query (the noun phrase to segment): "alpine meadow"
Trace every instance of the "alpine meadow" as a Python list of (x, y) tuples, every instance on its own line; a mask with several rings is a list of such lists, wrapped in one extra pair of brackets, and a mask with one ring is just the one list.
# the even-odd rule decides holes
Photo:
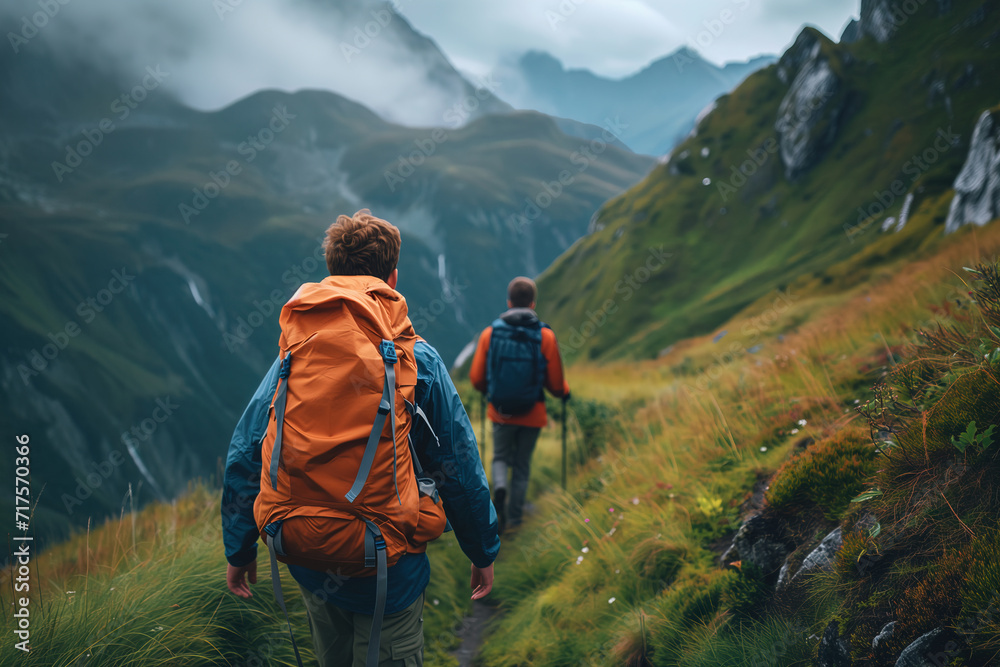
[[(423, 665), (430, 667), (983, 667), (1000, 664), (1000, 232), (1000, 3), (995, 0), (861, 0), (815, 3), (766, 0), (429, 3), (281, 0), (273, 3), (14, 0), (0, 10), (6, 43), (0, 50), (0, 396), (6, 404), (0, 474), (8, 549), (0, 570), (4, 665), (108, 666)], [(394, 524), (408, 502), (413, 516), (449, 524), (424, 540)], [(322, 581), (325, 614), (353, 618), (348, 641), (312, 601), (307, 569)], [(502, 402), (500, 368), (529, 389), (525, 408)], [(306, 522), (324, 556), (296, 559)], [(416, 635), (395, 634), (410, 604)], [(525, 429), (538, 441), (511, 455)], [(359, 558), (341, 556), (351, 533)], [(511, 349), (533, 354), (528, 372)], [(324, 316), (317, 334), (301, 327)]]

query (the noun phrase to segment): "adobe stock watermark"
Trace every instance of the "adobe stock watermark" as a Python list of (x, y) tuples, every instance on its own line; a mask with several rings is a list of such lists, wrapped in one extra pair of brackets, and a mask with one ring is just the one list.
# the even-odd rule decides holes
[(645, 262), (640, 265), (617, 281), (614, 287), (615, 297), (606, 299), (596, 310), (586, 310), (586, 320), (577, 327), (571, 327), (565, 339), (559, 343), (560, 353), (565, 357), (567, 353), (579, 351), (609, 320), (618, 310), (621, 304), (628, 302), (650, 279), (666, 265), (669, 258), (673, 257), (673, 253), (665, 253), (662, 245), (655, 248), (650, 248)]
[(395, 15), (395, 10), (391, 11), (383, 7), (370, 10), (371, 19), (362, 25), (355, 26), (351, 34), (351, 42), (343, 41), (339, 42), (339, 48), (345, 60), (349, 64), (378, 38), (381, 33), (392, 21)]
[(459, 298), (472, 284), (466, 280), (460, 280), (453, 282), (446, 280), (440, 296), (434, 299), (428, 304), (415, 312), (411, 312), (411, 320), (413, 328), (417, 334), (423, 333), (429, 325), (433, 323), (456, 302)]
[(322, 267), (327, 267), (322, 239), (320, 238), (312, 254), (295, 263), (283, 272), (281, 278), (285, 288), (272, 290), (264, 300), (254, 300), (252, 309), (244, 316), (237, 317), (235, 329), (231, 332), (227, 331), (223, 333), (223, 341), (230, 353), (234, 353), (246, 343), (256, 330), (265, 324), (274, 315), (279, 312), (285, 303), (302, 283), (308, 282), (315, 271)]
[[(65, 148), (65, 162), (54, 161), (50, 164), (57, 179), (61, 183), (66, 175), (70, 174), (85, 161), (103, 141), (105, 137), (116, 130), (115, 121), (110, 117), (105, 117), (98, 122), (96, 127), (83, 130), (80, 139), (74, 144), (68, 144)], [(162, 70), (160, 65), (146, 67), (146, 75), (134, 86), (114, 99), (109, 106), (109, 111), (121, 122), (125, 121), (138, 106), (148, 97), (149, 93), (157, 89), (160, 85), (171, 73)]]
[(40, 10), (30, 15), (21, 16), (20, 30), (16, 33), (10, 30), (7, 34), (8, 39), (15, 54), (19, 53), (22, 46), (26, 45), (32, 39), (43, 29), (48, 26), (50, 21), (61, 11), (62, 7), (69, 4), (71, 0), (35, 0)]
[[(728, 180), (716, 180), (717, 189), (725, 203), (730, 197), (746, 184), (751, 177), (774, 155), (780, 151), (780, 144), (777, 137), (772, 136), (767, 139), (758, 147), (747, 149), (746, 154), (750, 158), (739, 165), (732, 164)], [(797, 107), (793, 113), (786, 113), (775, 123), (775, 130), (781, 135), (797, 129), (809, 121), (812, 116), (825, 105), (832, 95), (832, 91), (825, 91), (822, 95), (810, 100), (807, 104)]]
[[(72, 494), (64, 493), (60, 496), (67, 514), (72, 515), (78, 506), (80, 506), (115, 473), (127, 459), (121, 450), (115, 449), (100, 461), (92, 461), (89, 469), (83, 477), (79, 475), (73, 476), (77, 484)], [(156, 406), (149, 417), (134, 425), (130, 431), (121, 433), (121, 442), (127, 447), (133, 444), (131, 438), (147, 441), (161, 424), (168, 420), (180, 406), (172, 402), (172, 397), (156, 399)]]
[(441, 118), (449, 127), (448, 129), (437, 127), (432, 129), (427, 136), (413, 141), (414, 149), (400, 154), (392, 168), (384, 170), (383, 175), (390, 192), (395, 192), (396, 188), (401, 185), (435, 154), (440, 146), (449, 140), (451, 131), (459, 128), (462, 124), (483, 102), (491, 97), (502, 84), (490, 74), (479, 80), (474, 92), (466, 96), (447, 109)]
[[(719, 11), (717, 15), (702, 22), (704, 29), (699, 31), (693, 38), (694, 43), (703, 49), (708, 48), (724, 33), (727, 27), (735, 22), (741, 13), (745, 11), (751, 4), (750, 0), (731, 0), (731, 4), (736, 7), (736, 10), (725, 8)], [(697, 62), (684, 50), (679, 50), (671, 57), (679, 73), (687, 66)]]
[(682, 389), (691, 394), (706, 391), (710, 382), (721, 377), (724, 367), (748, 354), (762, 335), (771, 329), (779, 320), (782, 314), (792, 307), (799, 296), (791, 294), (788, 289), (783, 291), (779, 289), (775, 291), (776, 296), (768, 307), (760, 314), (745, 322), (740, 329), (745, 340), (735, 340), (730, 343), (724, 352), (713, 351), (712, 355), (714, 360), (709, 366), (699, 373), (698, 378), (691, 383), (682, 384)]
[(858, 217), (854, 225), (844, 224), (843, 228), (850, 242), (863, 233), (883, 216), (896, 201), (900, 197), (905, 195), (913, 184), (937, 162), (948, 151), (959, 144), (960, 136), (949, 128), (938, 128), (931, 146), (914, 155), (902, 165), (901, 173), (909, 179), (900, 178), (893, 181), (887, 189), (873, 191), (874, 202), (857, 207)]
[[(47, 369), (50, 363), (56, 359), (63, 350), (67, 348), (71, 340), (82, 333), (83, 327), (74, 319), (70, 319), (59, 330), (46, 334), (49, 341), (39, 349), (35, 348), (28, 353), (24, 361), (17, 366), (17, 371), (25, 385), (29, 385), (29, 380)], [(85, 299), (77, 305), (75, 312), (81, 319), (84, 325), (89, 324), (110, 305), (117, 295), (123, 292), (136, 277), (127, 273), (127, 269), (123, 267), (119, 270), (113, 270), (107, 285), (92, 296)]]
[(237, 147), (237, 151), (243, 158), (242, 163), (238, 160), (230, 160), (217, 171), (209, 171), (208, 179), (203, 186), (192, 188), (193, 196), (189, 203), (181, 202), (178, 207), (179, 213), (185, 224), (190, 224), (192, 218), (201, 214), (231, 183), (233, 178), (241, 173), (245, 165), (249, 164), (275, 140), (277, 136), (287, 128), (296, 115), (288, 112), (287, 108), (282, 105), (276, 105), (272, 110), (272, 115), (267, 124), (255, 133), (247, 136)]
[(524, 233), (528, 225), (536, 220), (564, 193), (566, 188), (573, 184), (578, 176), (584, 173), (593, 165), (612, 143), (619, 141), (622, 133), (630, 125), (623, 123), (617, 115), (614, 119), (605, 118), (601, 135), (580, 146), (570, 156), (569, 160), (575, 169), (563, 169), (554, 180), (543, 182), (541, 190), (532, 197), (524, 197), (525, 206), (520, 213), (511, 214), (508, 218), (508, 226), (516, 233)]
[(564, 22), (577, 11), (579, 7), (587, 2), (587, 0), (561, 0), (554, 10), (550, 9), (545, 10), (544, 15), (552, 31), (557, 31), (559, 24)]
[(887, 8), (883, 3), (879, 8), (880, 19), (883, 25), (888, 24), (888, 31), (884, 38), (888, 39), (893, 34), (913, 16), (928, 0), (905, 0), (902, 2), (891, 3)]

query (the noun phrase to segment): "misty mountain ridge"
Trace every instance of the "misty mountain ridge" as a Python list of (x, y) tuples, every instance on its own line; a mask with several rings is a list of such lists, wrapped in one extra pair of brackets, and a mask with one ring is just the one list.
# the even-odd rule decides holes
[(697, 115), (718, 96), (731, 90), (751, 73), (775, 61), (776, 57), (768, 55), (757, 56), (744, 63), (727, 63), (723, 68), (707, 61), (696, 51), (688, 47), (683, 47), (655, 61), (634, 74), (618, 79), (603, 77), (585, 69), (567, 69), (557, 58), (545, 52), (533, 51), (526, 53), (513, 65), (503, 70), (500, 79), (511, 82), (504, 94), (506, 100), (521, 108), (532, 108), (551, 115), (592, 124), (601, 124), (609, 118), (619, 118), (625, 126), (621, 139), (636, 152), (657, 156), (666, 154), (694, 128)]
[[(611, 140), (579, 159), (592, 142), (562, 132), (555, 120), (536, 112), (472, 113), (437, 127), (410, 127), (393, 123), (358, 102), (326, 90), (260, 90), (215, 112), (192, 109), (168, 83), (179, 74), (166, 66), (98, 69), (68, 56), (50, 32), (35, 38), (17, 58), (0, 58), (0, 103), (6, 118), (0, 129), (0, 229), (4, 259), (0, 272), (0, 312), (5, 321), (0, 361), (0, 395), (17, 427), (31, 433), (40, 456), (33, 460), (32, 477), (46, 492), (35, 510), (35, 531), (41, 541), (118, 510), (131, 482), (137, 502), (175, 497), (192, 479), (213, 473), (246, 400), (277, 352), (279, 309), (302, 282), (321, 280), (327, 273), (320, 242), (335, 216), (367, 207), (401, 229), (400, 291), (406, 297), (415, 327), (450, 361), (504, 306), (505, 286), (512, 275), (538, 273), (583, 234), (599, 205), (639, 180), (654, 163)], [(559, 195), (537, 206), (549, 184), (571, 169)], [(461, 117), (463, 96), (446, 106)]]

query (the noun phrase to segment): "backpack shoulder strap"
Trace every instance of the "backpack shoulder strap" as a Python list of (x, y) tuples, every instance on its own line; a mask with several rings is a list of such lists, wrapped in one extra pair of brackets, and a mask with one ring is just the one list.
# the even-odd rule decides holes
[(388, 416), (392, 433), (394, 458), (393, 459), (393, 475), (396, 488), (397, 498), (401, 504), (396, 476), (395, 439), (396, 425), (395, 402), (395, 365), (398, 360), (393, 342), (384, 338), (378, 348), (383, 360), (384, 370), (384, 382), (382, 396), (376, 417), (368, 438), (360, 466), (353, 485), (345, 497), (349, 502), (353, 503), (361, 492), (369, 476), (384, 426)]

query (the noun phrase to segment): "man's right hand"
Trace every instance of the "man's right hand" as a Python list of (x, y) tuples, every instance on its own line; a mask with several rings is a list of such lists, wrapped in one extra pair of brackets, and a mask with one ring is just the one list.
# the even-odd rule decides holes
[(485, 568), (478, 568), (473, 564), (471, 570), (472, 575), (470, 587), (473, 589), (472, 600), (477, 600), (481, 599), (490, 593), (492, 589), (494, 578), (494, 569), (492, 564)]
[[(246, 579), (249, 579), (250, 584), (257, 584), (257, 564), (256, 559), (246, 565), (241, 567), (236, 567), (231, 565), (227, 565), (227, 570), (226, 581), (229, 590), (236, 595), (243, 598), (251, 598), (252, 594), (247, 583)], [(492, 571), (491, 573), (491, 582), (492, 580)]]

